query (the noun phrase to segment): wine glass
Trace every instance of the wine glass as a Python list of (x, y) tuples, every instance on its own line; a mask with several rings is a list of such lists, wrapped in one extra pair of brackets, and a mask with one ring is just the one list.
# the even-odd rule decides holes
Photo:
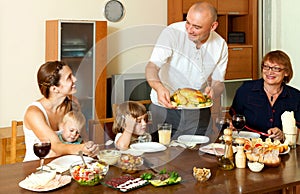
[(239, 138), (239, 133), (244, 127), (246, 123), (246, 119), (244, 115), (238, 114), (234, 115), (233, 114), (232, 120), (232, 124), (237, 131), (237, 135)]
[(217, 117), (215, 121), (216, 126), (218, 130), (219, 136), (219, 140), (223, 141), (224, 128), (225, 129), (229, 127), (230, 127), (230, 120), (224, 116), (219, 116), (221, 117)]
[(51, 143), (49, 139), (47, 138), (43, 138), (39, 139), (36, 139), (34, 142), (33, 148), (35, 155), (39, 157), (40, 159), (40, 171), (38, 172), (42, 172), (44, 171), (43, 169), (44, 163), (44, 159), (46, 156), (50, 151), (51, 147)]
[(216, 126), (220, 132), (221, 132), (225, 131), (223, 130), (229, 127), (230, 125), (230, 120), (228, 118), (224, 117), (217, 117), (216, 120)]

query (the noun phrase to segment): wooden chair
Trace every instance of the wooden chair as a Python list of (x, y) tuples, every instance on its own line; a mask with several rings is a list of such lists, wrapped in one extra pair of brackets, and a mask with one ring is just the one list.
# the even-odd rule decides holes
[[(21, 127), (22, 129), (23, 125), (23, 121), (19, 121), (13, 120), (11, 124), (12, 134), (11, 139), (10, 143), (11, 141), (10, 148), (10, 163), (14, 163), (19, 162), (19, 159), (17, 157), (17, 140), (18, 128)], [(26, 149), (24, 143), (24, 150)], [(22, 157), (21, 155), (20, 157)]]
[(99, 144), (103, 144), (109, 139), (114, 140), (115, 134), (114, 135), (112, 131), (112, 127), (114, 120), (114, 118), (102, 118), (104, 119), (94, 120), (89, 120), (89, 139)]

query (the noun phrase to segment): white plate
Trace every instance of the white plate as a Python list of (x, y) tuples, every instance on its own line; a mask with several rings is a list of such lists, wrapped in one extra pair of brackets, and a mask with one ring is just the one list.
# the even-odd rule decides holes
[(163, 151), (167, 149), (167, 147), (159, 143), (155, 142), (146, 142), (142, 143), (138, 143), (132, 144), (130, 146), (131, 149), (145, 152), (156, 152)]
[(246, 131), (240, 131), (238, 136), (237, 131), (233, 131), (233, 135), (232, 133), (233, 138), (241, 137), (242, 138), (259, 138), (260, 136), (260, 134), (252, 132)]
[[(209, 144), (205, 146), (199, 148), (200, 151), (206, 153), (214, 155), (223, 155), (224, 153), (225, 145), (220, 143), (212, 143), (210, 144)], [(235, 146), (232, 146), (234, 154), (237, 151)]]
[(185, 143), (199, 144), (203, 144), (209, 142), (209, 138), (207, 136), (195, 135), (182, 135), (180, 136), (179, 136), (177, 140), (180, 142)]
[[(49, 163), (46, 165), (56, 169), (56, 171), (61, 173), (69, 169), (72, 163), (79, 161), (81, 161), (81, 160), (80, 156), (76, 155), (64, 155), (66, 156), (62, 156), (53, 160)], [(93, 160), (93, 158), (84, 156), (85, 161), (88, 162)]]
[(55, 179), (50, 181), (47, 185), (41, 188), (35, 188), (31, 187), (29, 183), (28, 184), (28, 179), (25, 179), (20, 182), (19, 181), (19, 186), (27, 190), (39, 192), (50, 191), (64, 186), (70, 183), (72, 179), (70, 175), (56, 175)]
[(290, 147), (288, 146), (287, 150), (284, 152), (278, 154), (282, 155), (286, 154), (290, 152)]
[(191, 110), (195, 110), (207, 108), (211, 107), (213, 104), (212, 102), (210, 105), (201, 107), (191, 107), (180, 105), (177, 106), (177, 109), (182, 109)]

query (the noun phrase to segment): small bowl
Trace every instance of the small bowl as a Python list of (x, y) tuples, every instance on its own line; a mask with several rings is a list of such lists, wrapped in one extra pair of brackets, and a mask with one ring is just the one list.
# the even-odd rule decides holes
[(264, 163), (256, 162), (250, 162), (249, 160), (248, 165), (249, 169), (253, 172), (260, 172), (264, 167)]
[(210, 169), (202, 168), (204, 169), (194, 167), (193, 170), (193, 175), (196, 180), (200, 182), (205, 182), (211, 177), (211, 173)]
[(128, 154), (122, 154), (120, 158), (119, 159), (118, 164), (119, 168), (121, 168), (123, 172), (128, 173), (135, 173), (140, 170), (140, 168), (143, 164), (143, 158), (140, 156), (136, 156)]
[(108, 164), (111, 165), (115, 165), (118, 161), (121, 155), (121, 152), (117, 150), (102, 150), (98, 152), (97, 159), (98, 157), (99, 161), (103, 161)]
[(70, 173), (73, 179), (81, 185), (88, 186), (93, 186), (99, 184), (103, 178), (104, 178), (107, 173), (109, 169), (109, 165), (101, 161), (93, 160), (89, 162), (86, 162), (86, 166), (85, 167), (82, 161), (74, 162), (70, 167)]

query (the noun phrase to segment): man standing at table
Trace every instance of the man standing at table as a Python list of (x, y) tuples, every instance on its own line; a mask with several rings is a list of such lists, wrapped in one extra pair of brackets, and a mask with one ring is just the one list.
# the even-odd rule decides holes
[(217, 16), (217, 11), (212, 5), (206, 2), (196, 2), (189, 10), (185, 21), (172, 24), (165, 28), (160, 35), (154, 48), (149, 62), (146, 67), (146, 78), (152, 89), (151, 94), (151, 99), (152, 103), (150, 107), (152, 114), (153, 130), (157, 131), (157, 124), (165, 122), (172, 124), (172, 138), (174, 139), (183, 134), (194, 134), (205, 135), (210, 122), (211, 118), (210, 108), (199, 109), (195, 110), (184, 110), (176, 109), (170, 102), (170, 95), (179, 88), (192, 88), (200, 90), (205, 93), (213, 99), (219, 96), (223, 91), (224, 87), (223, 83), (227, 65), (228, 57), (228, 48), (224, 39), (214, 31), (218, 27)]

